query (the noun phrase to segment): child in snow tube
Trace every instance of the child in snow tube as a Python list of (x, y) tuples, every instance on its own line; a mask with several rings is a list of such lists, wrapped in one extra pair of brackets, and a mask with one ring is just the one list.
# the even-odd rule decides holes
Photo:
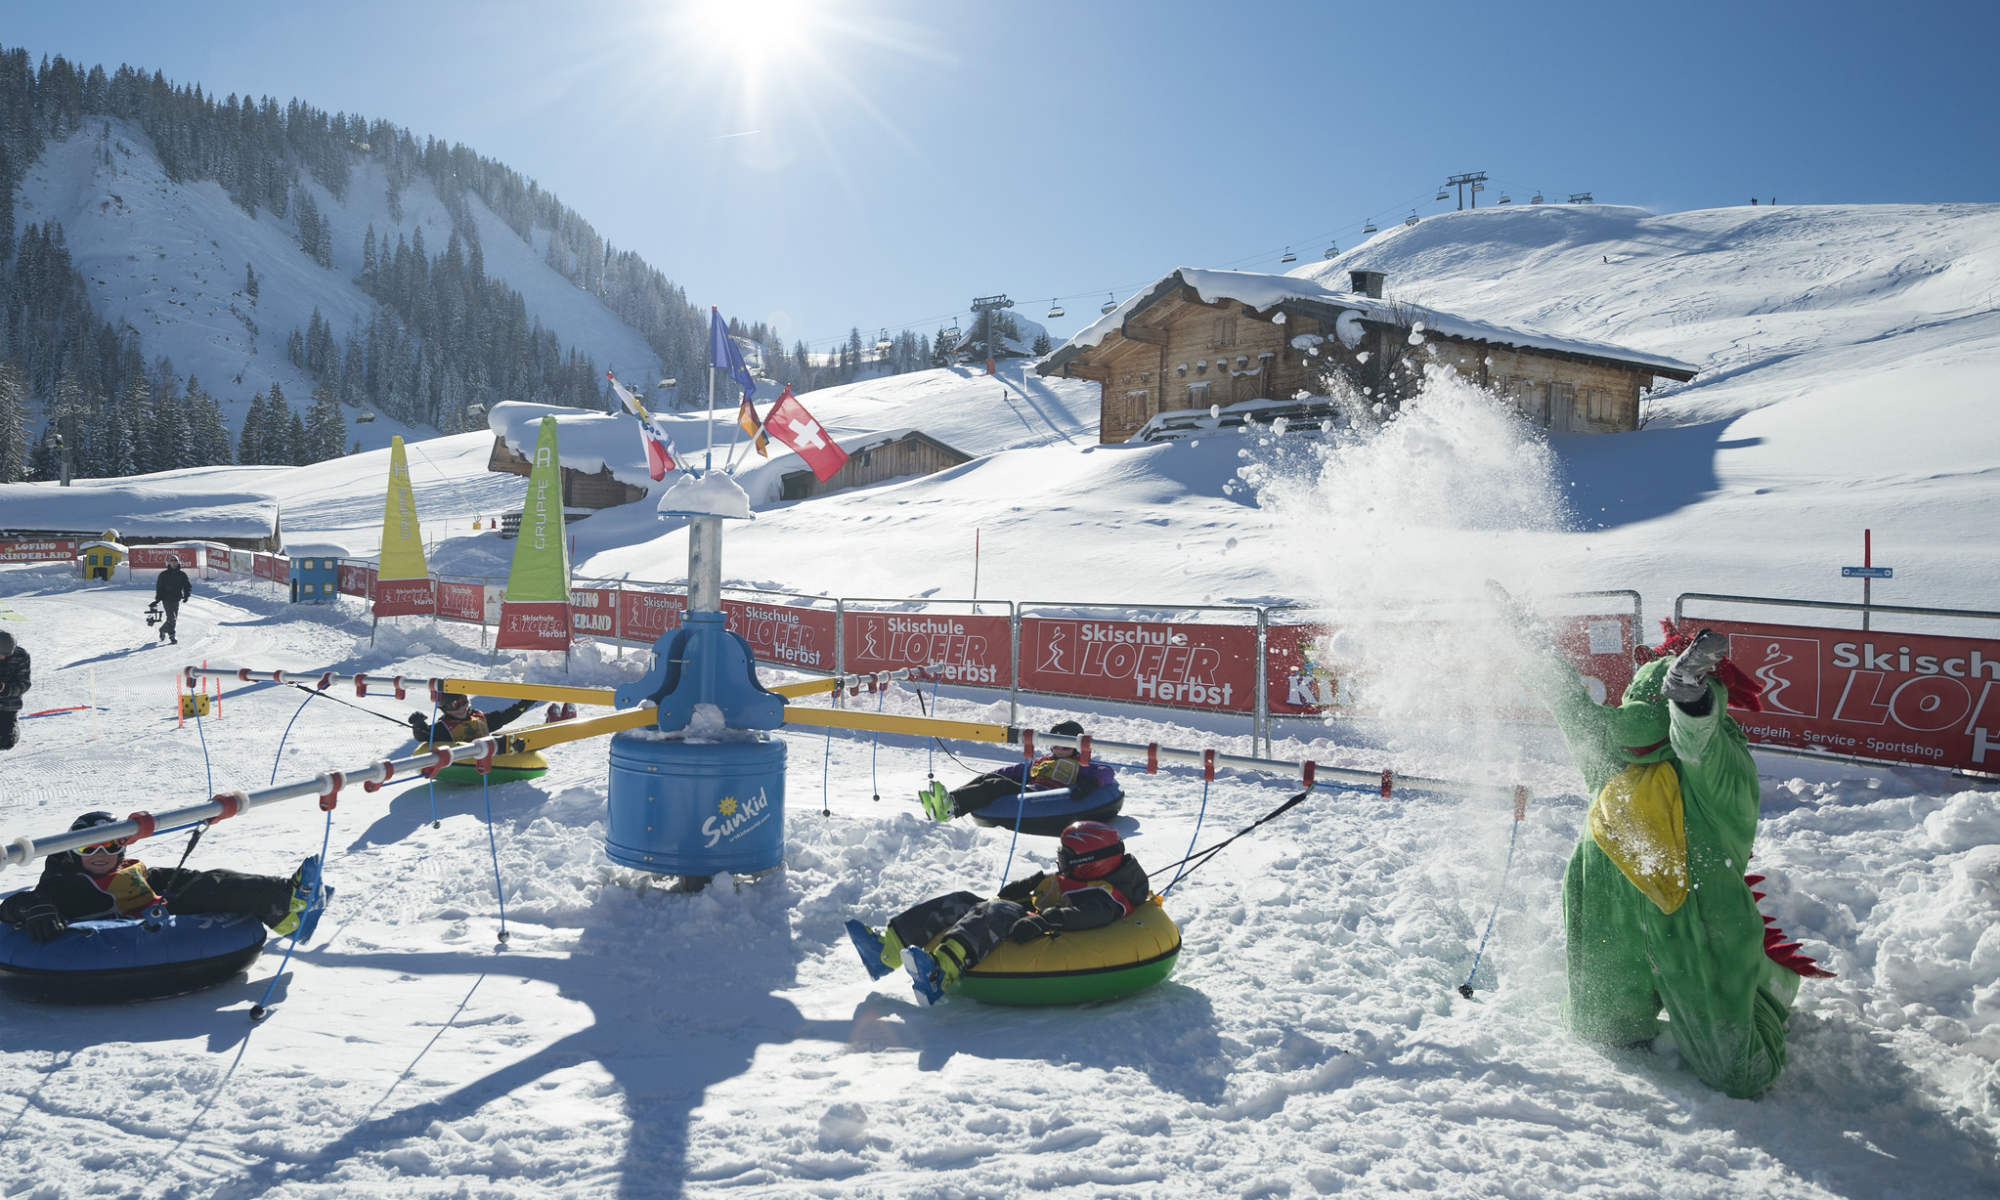
[[(254, 917), (279, 935), (297, 933), (299, 942), (308, 939), (333, 889), (318, 887), (319, 857), (308, 857), (290, 878), (254, 875), (223, 869), (148, 868), (138, 860), (123, 857), (124, 841), (109, 840), (49, 856), (36, 887), (0, 899), (0, 921), (18, 927), (35, 943), (48, 943), (64, 935), (71, 922), (138, 916), (159, 905), (176, 914), (224, 914)], [(112, 813), (97, 811), (81, 815), (71, 826), (72, 832), (118, 822)]]
[(1643, 1045), (1658, 1036), (1662, 1009), (1681, 1055), (1699, 1079), (1735, 1098), (1754, 1098), (1770, 1088), (1785, 1066), (1788, 1016), (1801, 976), (1828, 975), (1767, 927), (1743, 869), (1751, 854), (1759, 808), (1758, 781), (1743, 731), (1726, 711), (1729, 705), (1757, 710), (1759, 688), (1727, 660), (1728, 636), (1704, 629), (1694, 636), (1672, 636), (1637, 673), (1617, 706), (1595, 704), (1570, 664), (1549, 655), (1535, 679), (1593, 796), (1586, 832), (1571, 856), (1564, 878), (1568, 1023), (1579, 1036), (1606, 1045)]
[[(848, 930), (872, 979), (901, 967), (911, 975), (917, 995), (932, 1004), (1005, 940), (1022, 943), (1108, 926), (1132, 915), (1151, 895), (1148, 877), (1115, 829), (1097, 822), (1075, 822), (1060, 837), (1057, 875), (1040, 872), (1005, 885), (997, 898), (985, 899), (964, 890), (929, 899), (894, 917), (883, 931), (850, 920)], [(922, 948), (936, 940), (932, 952)]]
[[(1105, 820), (1116, 815), (1124, 797), (1111, 767), (1102, 763), (1082, 764), (1077, 748), (1053, 747), (1048, 754), (982, 775), (948, 792), (937, 782), (918, 794), (921, 804), (934, 821), (946, 822), (964, 814), (992, 824), (1011, 825), (1022, 793), (1067, 788), (1067, 816), (1050, 828), (1034, 828), (1036, 817), (1022, 823), (1023, 832), (1055, 834), (1078, 819)], [(1053, 726), (1051, 733), (1075, 737), (1084, 736), (1084, 728), (1072, 719)], [(1002, 817), (988, 810), (1006, 808), (1010, 815)]]
[[(483, 738), (513, 722), (534, 706), (536, 701), (524, 698), (500, 709), (481, 711), (472, 709), (469, 697), (463, 693), (447, 692), (440, 697), (441, 718), (433, 725), (422, 712), (412, 712), (408, 724), (421, 747), (474, 741)], [(496, 755), (491, 765), (491, 781), (535, 778), (546, 773), (549, 763), (538, 751), (527, 750)], [(478, 782), (481, 776), (471, 764), (455, 763), (438, 771), (438, 779), (462, 782)]]

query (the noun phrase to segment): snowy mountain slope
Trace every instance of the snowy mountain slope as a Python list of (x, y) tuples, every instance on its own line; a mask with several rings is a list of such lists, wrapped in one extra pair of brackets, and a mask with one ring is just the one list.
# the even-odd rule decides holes
[[(102, 318), (138, 330), (148, 361), (166, 355), (182, 375), (192, 372), (221, 404), (232, 433), (239, 430), (251, 396), (277, 381), (294, 407), (303, 410), (311, 398), (311, 379), (286, 359), (287, 337), (304, 329), (316, 307), (342, 345), (351, 329), (366, 323), (375, 305), (358, 287), (364, 233), (372, 223), (379, 243), (423, 229), (428, 254), (442, 252), (450, 235), (451, 220), (427, 179), (417, 178), (402, 194), (403, 221), (389, 218), (383, 168), (369, 159), (356, 164), (345, 200), (337, 201), (306, 172), (301, 176), (331, 228), (333, 269), (322, 269), (298, 247), (296, 213), (281, 220), (264, 208), (251, 219), (213, 182), (175, 183), (167, 178), (148, 138), (131, 123), (92, 117), (75, 135), (49, 146), (24, 175), (16, 205), (17, 225), (58, 221)], [(555, 332), (564, 347), (645, 375), (657, 373), (657, 359), (637, 333), (542, 262), (539, 254), (469, 194), (466, 202), (479, 228), (486, 272), (522, 293), (529, 316)], [(367, 449), (385, 445), (392, 434), (428, 435), (387, 418), (360, 425), (349, 410), (349, 438)], [(254, 301), (246, 292), (246, 265), (255, 267), (260, 289)]]

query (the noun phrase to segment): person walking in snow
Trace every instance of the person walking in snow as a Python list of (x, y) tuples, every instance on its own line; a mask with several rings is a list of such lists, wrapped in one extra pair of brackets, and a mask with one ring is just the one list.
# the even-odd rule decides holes
[[(996, 898), (984, 898), (965, 890), (931, 898), (901, 913), (879, 930), (850, 919), (848, 931), (871, 978), (878, 979), (900, 967), (910, 973), (918, 996), (934, 1004), (946, 988), (1006, 939), (1021, 943), (1109, 925), (1128, 916), (1151, 896), (1148, 876), (1114, 829), (1096, 821), (1077, 821), (1061, 834), (1055, 876), (1040, 872), (1005, 885)], [(942, 933), (933, 952), (922, 948)]]
[[(1029, 762), (1019, 762), (982, 775), (946, 793), (943, 784), (935, 781), (918, 795), (927, 814), (935, 821), (947, 822), (959, 816), (970, 815), (1005, 797), (1017, 796), (1022, 792), (1068, 787), (1072, 799), (1080, 800), (1096, 790), (1115, 784), (1115, 771), (1103, 763), (1082, 764), (1077, 748), (1056, 746), (1048, 753)], [(1067, 720), (1051, 728), (1055, 735), (1082, 737), (1085, 729), (1075, 720)]]
[(446, 692), (440, 698), (441, 717), (434, 725), (422, 712), (412, 712), (408, 723), (417, 741), (434, 745), (474, 741), (502, 728), (526, 713), (537, 702), (525, 698), (500, 709), (484, 711), (472, 710), (468, 696), (462, 693)]
[(17, 743), (19, 735), (18, 719), (23, 703), (21, 697), (31, 687), (31, 661), (28, 653), (10, 632), (0, 629), (0, 750), (12, 749)]
[[(1754, 1098), (1770, 1088), (1785, 1066), (1788, 1020), (1801, 977), (1828, 977), (1757, 910), (1759, 876), (1745, 876), (1759, 813), (1759, 784), (1744, 732), (1726, 711), (1731, 706), (1757, 711), (1761, 688), (1727, 659), (1728, 636), (1705, 628), (1690, 637), (1670, 631), (1665, 643), (1650, 650), (1616, 707), (1593, 702), (1574, 667), (1551, 652), (1541, 655), (1530, 685), (1547, 703), (1593, 798), (1582, 836), (1565, 871), (1563, 890), (1567, 978), (1566, 1021), (1581, 1038), (1609, 1046), (1647, 1045), (1662, 1032), (1661, 1011), (1682, 1059), (1701, 1080), (1735, 1098)], [(1500, 593), (1519, 628), (1533, 629), (1532, 618)]]
[[(138, 860), (124, 857), (124, 841), (112, 839), (49, 856), (36, 887), (7, 896), (0, 904), (0, 921), (20, 927), (35, 943), (49, 942), (64, 934), (71, 922), (137, 916), (158, 905), (176, 914), (231, 914), (255, 917), (280, 935), (295, 933), (300, 944), (309, 939), (333, 889), (319, 887), (320, 861), (317, 855), (305, 859), (290, 878), (255, 875), (224, 869), (149, 868)], [(94, 811), (79, 816), (71, 825), (72, 832), (119, 822), (110, 812)]]
[(190, 580), (182, 569), (178, 556), (170, 556), (166, 566), (156, 580), (155, 599), (163, 607), (165, 615), (158, 638), (177, 645), (177, 613), (180, 605), (191, 598), (192, 589)]

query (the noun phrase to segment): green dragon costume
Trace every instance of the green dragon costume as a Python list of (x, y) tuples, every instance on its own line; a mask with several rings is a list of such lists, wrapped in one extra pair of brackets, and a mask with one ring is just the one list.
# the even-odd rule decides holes
[(1801, 976), (1826, 976), (1757, 911), (1759, 875), (1745, 876), (1759, 813), (1758, 781), (1744, 733), (1726, 711), (1728, 703), (1755, 708), (1759, 689), (1726, 659), (1727, 637), (1705, 630), (1694, 637), (1671, 636), (1638, 671), (1616, 707), (1593, 702), (1574, 668), (1554, 657), (1537, 683), (1593, 796), (1587, 830), (1566, 866), (1563, 897), (1567, 945), (1567, 1022), (1580, 1037), (1612, 1046), (1646, 1043), (1658, 1035), (1663, 1008), (1682, 1057), (1700, 1079), (1734, 1098), (1756, 1098), (1772, 1085), (1785, 1065), (1788, 1018)]

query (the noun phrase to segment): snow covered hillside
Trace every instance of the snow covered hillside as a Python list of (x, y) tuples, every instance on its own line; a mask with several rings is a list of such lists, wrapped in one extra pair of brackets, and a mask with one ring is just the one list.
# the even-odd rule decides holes
[[(1171, 605), (1260, 599), (1331, 607), (1370, 666), (1372, 719), (1283, 727), (1275, 754), (1530, 788), (1519, 827), (1507, 801), (1323, 787), (1167, 892), (1186, 947), (1170, 980), (1126, 1000), (1070, 1010), (915, 1004), (903, 979), (869, 980), (841, 929), (949, 889), (984, 890), (1050, 863), (1047, 841), (923, 817), (912, 792), (1007, 760), (997, 747), (789, 732), (785, 867), (765, 879), (672, 896), (603, 857), (608, 758), (597, 742), (554, 749), (549, 776), (491, 790), (348, 789), (328, 824), (309, 800), (217, 825), (191, 864), (285, 873), (326, 838), (334, 902), (313, 944), (212, 991), (130, 1009), (0, 1005), (0, 1193), (34, 1196), (776, 1196), (1698, 1197), (1707, 1200), (1994, 1196), (2000, 1184), (2000, 788), (1988, 779), (1760, 753), (1762, 907), (1838, 976), (1804, 983), (1791, 1021), (1787, 1070), (1760, 1101), (1728, 1100), (1690, 1077), (1672, 1040), (1606, 1053), (1563, 1032), (1561, 873), (1588, 809), (1580, 778), (1549, 729), (1489, 714), (1524, 702), (1526, 660), (1481, 600), (1489, 576), (1526, 595), (1631, 586), (1656, 617), (1684, 590), (1859, 599), (1837, 572), (1874, 528), (1879, 601), (1997, 610), (1993, 304), (1976, 293), (2000, 268), (1993, 206), (1945, 209), (1732, 210), (1651, 218), (1632, 210), (1546, 207), (1434, 219), (1353, 252), (1417, 298), (1470, 316), (1655, 349), (1703, 368), (1639, 434), (1544, 438), (1462, 382), (1442, 380), (1378, 435), (1338, 440), (1232, 432), (1154, 446), (1097, 446), (1081, 385), (935, 372), (805, 395), (837, 435), (958, 420), (977, 461), (939, 475), (765, 508), (725, 533), (724, 582), (856, 596), (968, 596), (978, 530), (981, 597)], [(0, 622), (37, 656), (31, 708), (98, 707), (23, 721), (21, 746), (0, 756), (0, 841), (58, 830), (84, 808), (158, 808), (367, 762), (408, 745), (408, 704), (356, 699), (374, 715), (267, 683), (231, 687), (221, 717), (179, 727), (167, 698), (179, 663), (612, 684), (636, 678), (642, 657), (584, 643), (569, 673), (545, 656), (489, 656), (474, 628), (286, 605), (268, 583), (197, 582), (176, 653), (147, 645), (148, 580), (86, 586), (58, 567), (0, 567)], [(1293, 776), (1161, 770), (1114, 759), (1130, 795), (1118, 825), (1160, 889), (1183, 854), (1245, 827), (1294, 793)], [(287, 537), (367, 544), (379, 526), (385, 454), (302, 468), (176, 472), (150, 485), (283, 496)], [(573, 524), (579, 572), (678, 580), (687, 546), (640, 502)], [(1100, 739), (1247, 751), (1241, 720), (1029, 698), (1019, 718), (1041, 729), (1074, 714)], [(487, 435), (413, 444), (411, 470), (427, 532), (524, 488), (484, 469)], [(1005, 722), (1004, 694), (891, 690), (866, 708)], [(509, 544), (450, 525), (432, 561), (504, 571)], [(590, 454), (638, 456), (629, 420)], [(1648, 245), (1684, 248), (1652, 265), (1613, 266)], [(179, 837), (141, 844), (147, 861), (171, 866)], [(1457, 993), (1495, 913), (1471, 1000)], [(277, 978), (269, 1020), (245, 1015)]]
[[(74, 263), (87, 281), (99, 316), (139, 331), (148, 360), (166, 355), (183, 376), (192, 372), (221, 404), (232, 434), (239, 431), (251, 396), (277, 382), (301, 412), (311, 397), (311, 379), (287, 360), (287, 336), (305, 329), (316, 307), (339, 341), (369, 317), (374, 305), (355, 282), (361, 271), (364, 235), (370, 225), (389, 246), (421, 229), (431, 254), (446, 247), (452, 221), (426, 176), (415, 177), (402, 194), (402, 221), (390, 217), (382, 164), (366, 157), (356, 162), (345, 198), (337, 201), (303, 169), (301, 174), (330, 230), (333, 267), (322, 269), (298, 245), (296, 219), (279, 220), (267, 208), (250, 218), (212, 180), (178, 184), (167, 177), (148, 137), (130, 122), (93, 117), (65, 141), (51, 144), (24, 174), (16, 205), (16, 225), (60, 221)], [(556, 333), (563, 347), (638, 378), (658, 378), (658, 360), (639, 334), (543, 262), (547, 231), (531, 246), (491, 213), (475, 194), (465, 200), (478, 228), (485, 272), (522, 294), (530, 318)], [(420, 433), (389, 418), (358, 425), (349, 410), (349, 437), (367, 449), (386, 446), (391, 435)], [(260, 287), (254, 299), (246, 293), (246, 265), (254, 265)]]

